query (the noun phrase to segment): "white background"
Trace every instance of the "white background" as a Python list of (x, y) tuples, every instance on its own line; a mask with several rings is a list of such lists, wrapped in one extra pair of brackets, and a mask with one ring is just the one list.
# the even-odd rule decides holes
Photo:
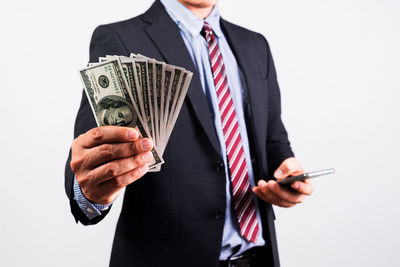
[[(399, 166), (400, 131), (399, 122), (400, 2), (396, 0), (313, 0), (257, 1), (221, 0), (220, 7), (222, 16), (231, 21), (264, 34), (270, 42), (277, 67), (283, 101), (283, 116), (296, 154), (306, 170), (336, 167), (337, 174), (314, 180), (315, 194), (299, 207), (288, 209), (276, 208), (278, 241), (282, 267), (359, 266), (396, 266), (400, 261)], [(64, 165), (72, 138), (74, 120), (79, 105), (82, 88), (76, 71), (87, 64), (90, 35), (97, 25), (129, 18), (144, 12), (151, 4), (151, 0), (141, 1), (7, 1), (1, 0), (0, 85), (0, 141), (0, 266), (107, 266), (116, 222), (121, 205), (121, 197), (107, 218), (96, 226), (84, 227), (74, 223), (64, 191)]]

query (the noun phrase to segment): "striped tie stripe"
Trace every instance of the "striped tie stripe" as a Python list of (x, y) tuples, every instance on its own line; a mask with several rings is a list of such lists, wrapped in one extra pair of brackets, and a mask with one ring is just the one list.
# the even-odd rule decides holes
[(244, 153), (242, 142), (239, 130), (238, 122), (229, 87), (225, 68), (221, 52), (219, 48), (217, 39), (215, 37), (209, 24), (205, 21), (202, 33), (207, 41), (211, 66), (218, 100), (218, 106), (220, 111), (222, 128), (224, 136), (228, 159), (232, 185), (232, 198), (235, 211), (240, 228), (240, 232), (243, 237), (251, 242), (255, 243), (260, 229), (256, 213), (256, 208), (251, 189)]

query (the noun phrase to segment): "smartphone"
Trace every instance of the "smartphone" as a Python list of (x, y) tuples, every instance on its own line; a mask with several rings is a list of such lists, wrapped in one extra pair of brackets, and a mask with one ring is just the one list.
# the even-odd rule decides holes
[(301, 175), (289, 177), (282, 180), (278, 181), (279, 186), (290, 187), (291, 184), (296, 181), (303, 181), (308, 178), (313, 178), (318, 177), (324, 175), (332, 174), (336, 171), (332, 168), (330, 169), (328, 169), (316, 171), (305, 173)]

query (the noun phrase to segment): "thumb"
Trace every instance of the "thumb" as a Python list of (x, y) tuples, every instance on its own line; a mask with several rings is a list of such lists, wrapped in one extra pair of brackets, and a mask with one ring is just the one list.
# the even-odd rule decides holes
[(282, 179), (287, 177), (290, 173), (290, 169), (287, 164), (284, 163), (286, 162), (282, 163), (274, 173), (274, 177), (278, 179)]

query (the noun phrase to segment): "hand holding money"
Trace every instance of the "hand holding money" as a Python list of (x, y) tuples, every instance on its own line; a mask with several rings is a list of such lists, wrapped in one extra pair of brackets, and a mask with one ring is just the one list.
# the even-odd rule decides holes
[(164, 63), (141, 55), (131, 54), (131, 57), (117, 56), (108, 56), (99, 58), (99, 63), (92, 63), (86, 68), (80, 71), (80, 75), (95, 118), (98, 126), (113, 125), (133, 127), (139, 131), (141, 137), (150, 137), (154, 144), (152, 151), (154, 160), (149, 165), (149, 171), (160, 171), (163, 161), (162, 156), (182, 106), (192, 77), (192, 73), (182, 68)]
[(74, 172), (83, 193), (88, 199), (99, 204), (107, 204), (113, 202), (123, 188), (133, 182), (142, 177), (148, 170), (148, 163), (154, 160), (151, 151), (153, 147), (152, 141), (147, 138), (140, 138), (137, 130), (125, 127), (109, 126), (105, 126), (95, 128), (80, 136), (74, 140), (71, 151), (72, 155), (71, 168)]
[(71, 167), (81, 188), (84, 195), (90, 200), (100, 204), (107, 204), (112, 202), (123, 188), (140, 178), (148, 171), (160, 171), (163, 161), (162, 156), (178, 116), (191, 81), (192, 73), (182, 68), (174, 66), (139, 55), (132, 54), (131, 57), (115, 56), (108, 56), (99, 59), (99, 63), (92, 63), (86, 68), (79, 72), (91, 107), (98, 126), (103, 126), (91, 130), (75, 139), (72, 146)]

